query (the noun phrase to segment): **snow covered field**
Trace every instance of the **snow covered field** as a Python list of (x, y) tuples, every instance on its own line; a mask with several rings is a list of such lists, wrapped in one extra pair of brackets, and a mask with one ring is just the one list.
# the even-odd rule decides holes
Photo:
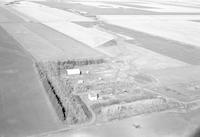
[(114, 36), (105, 32), (100, 31), (94, 28), (85, 28), (80, 26), (73, 23), (65, 22), (59, 22), (57, 23), (43, 23), (46, 25), (58, 31), (79, 41), (94, 48), (99, 46), (109, 41), (114, 39)]
[[(129, 1), (125, 3), (119, 3), (115, 4), (107, 2), (94, 1), (90, 2), (82, 1), (72, 1), (72, 3), (76, 3), (88, 6), (91, 6), (99, 8), (116, 8), (133, 9), (144, 10), (156, 12), (161, 12), (161, 13), (165, 12), (169, 12), (188, 13), (196, 13), (196, 12), (200, 13), (200, 9), (197, 7), (192, 7), (180, 6), (180, 3), (177, 4), (179, 5), (172, 5), (160, 2), (161, 3), (156, 3), (149, 1), (140, 1), (136, 2), (136, 1), (133, 2)], [(145, 9), (138, 7), (132, 7), (134, 6), (142, 6), (146, 7)], [(182, 4), (184, 4), (183, 2)]]
[(196, 13), (196, 12), (200, 13), (200, 9), (196, 7), (197, 8), (191, 7), (189, 7), (174, 5), (163, 4), (161, 3), (162, 4), (158, 3), (147, 2), (141, 3), (131, 3), (131, 2), (128, 4), (132, 5), (136, 5), (149, 7), (150, 8), (145, 8), (145, 10), (157, 12), (172, 12), (177, 13), (175, 12), (182, 13)]
[(82, 1), (84, 2), (78, 1), (80, 2), (71, 2), (74, 3), (78, 3), (83, 5), (92, 6), (100, 8), (132, 8), (128, 6), (116, 5), (118, 4), (113, 4), (102, 2), (86, 2)]
[(74, 38), (74, 39), (92, 47), (96, 47), (109, 41), (114, 39), (115, 37), (110, 34), (101, 31), (96, 29), (97, 28), (85, 28), (81, 26), (75, 24), (71, 22), (74, 21), (92, 21), (92, 19), (78, 15), (65, 11), (41, 5), (42, 4), (37, 4), (30, 2), (22, 2), (18, 5), (13, 6), (14, 9), (29, 17), (30, 17), (47, 26), (68, 36)]
[[(54, 30), (72, 38), (78, 41), (98, 50), (109, 55), (115, 55), (119, 54), (115, 49), (118, 47), (110, 48), (111, 49), (106, 48), (102, 50), (102, 48), (96, 48), (101, 45), (110, 41), (117, 38), (113, 34), (99, 30), (93, 27), (84, 27), (73, 23), (74, 21), (85, 22), (93, 22), (94, 20), (88, 17), (83, 16), (63, 10), (51, 7), (36, 3), (30, 2), (20, 2), (20, 4), (12, 5), (11, 7), (22, 14), (29, 18), (46, 26)], [(191, 15), (193, 16), (185, 15), (178, 16), (178, 15), (173, 16), (169, 15), (164, 16), (154, 15), (114, 15), (101, 15), (97, 17), (106, 22), (119, 26), (127, 28), (146, 32), (155, 35), (175, 40), (180, 39), (182, 43), (183, 41), (190, 42), (190, 44), (196, 44), (200, 41), (197, 39), (191, 41), (188, 36), (188, 40), (181, 37), (182, 35), (175, 35), (177, 32), (182, 34), (183, 30), (180, 28), (173, 33), (174, 28), (173, 24), (179, 22), (183, 24), (187, 20), (194, 20), (200, 18), (200, 15)], [(155, 53), (146, 49), (132, 45), (132, 48), (129, 48), (126, 43), (125, 47), (127, 51), (130, 50), (132, 55), (135, 59), (135, 64), (137, 64), (138, 68), (142, 68), (157, 69), (162, 68), (184, 66), (188, 64), (161, 54)], [(64, 53), (59, 49), (53, 50), (52, 47), (56, 48), (45, 40), (40, 40), (44, 43), (48, 43), (42, 45), (49, 45), (49, 50), (53, 51), (46, 54), (44, 49), (37, 53), (38, 48), (28, 48), (28, 50), (36, 56), (42, 51), (45, 53), (38, 56), (45, 59), (49, 57), (46, 56), (51, 56), (50, 53), (52, 54), (52, 58), (57, 57), (56, 54), (64, 56)], [(125, 8), (127, 7), (114, 6), (118, 4), (110, 4), (103, 2), (71, 2), (78, 4), (83, 4), (96, 6), (103, 9), (102, 5), (106, 5), (113, 9), (120, 8)], [(134, 40), (134, 38), (121, 34), (116, 34), (116, 35), (125, 39), (126, 40)], [(24, 41), (21, 35), (18, 39), (22, 39), (22, 44)], [(192, 30), (185, 33), (196, 32)], [(174, 22), (172, 23), (168, 20), (170, 19)], [(8, 24), (6, 29), (10, 30), (9, 29)], [(160, 23), (162, 26), (158, 27)], [(159, 33), (163, 31), (165, 33)], [(117, 49), (119, 52), (120, 48)], [(198, 24), (197, 22), (193, 24)]]
[[(182, 15), (174, 15), (170, 14), (166, 15), (105, 15), (97, 15), (98, 19), (103, 22), (124, 28), (131, 30), (146, 33), (155, 36), (185, 44), (194, 46), (199, 47), (200, 39), (200, 24), (194, 20), (200, 20), (200, 15), (196, 14), (192, 15), (186, 15), (182, 14), (183, 12), (193, 13), (193, 12), (197, 13), (200, 11), (198, 8), (175, 5), (166, 4), (167, 1), (160, 2), (144, 1), (137, 1), (122, 3), (97, 2), (95, 1), (91, 2), (81, 1), (71, 1), (67, 2), (62, 0), (58, 3), (64, 3), (75, 4), (83, 6), (87, 6), (100, 9), (126, 10), (133, 10), (133, 14), (135, 9), (150, 11), (157, 13), (165, 13), (176, 12)], [(23, 1), (18, 4), (11, 5), (11, 7), (27, 18), (33, 21), (38, 22), (54, 30), (72, 38), (75, 40), (80, 42), (93, 48), (96, 48), (116, 38), (116, 36), (124, 38), (126, 40), (134, 40), (134, 38), (126, 35), (115, 33), (115, 36), (111, 33), (100, 30), (95, 27), (85, 27), (73, 22), (94, 22), (94, 19), (71, 12), (71, 10), (64, 10), (50, 6), (46, 6), (41, 4), (30, 2)], [(90, 12), (86, 12), (87, 14)]]
[(68, 21), (93, 21), (92, 19), (85, 17), (69, 12), (58, 9), (45, 6), (41, 4), (35, 4), (37, 3), (22, 1), (24, 2), (20, 2), (20, 4), (12, 5), (12, 8), (27, 16), (35, 19), (41, 22), (51, 22)]
[(200, 19), (200, 15), (191, 15), (190, 17), (183, 15), (170, 15), (165, 16), (154, 15), (148, 16), (150, 15), (102, 15), (98, 17), (100, 18), (99, 19), (106, 22), (106, 23), (118, 26), (125, 28), (142, 32), (161, 37), (171, 40), (172, 40), (200, 47), (199, 42), (200, 44), (200, 38), (199, 40), (200, 34), (200, 24), (196, 22), (193, 22), (186, 19), (198, 20)]

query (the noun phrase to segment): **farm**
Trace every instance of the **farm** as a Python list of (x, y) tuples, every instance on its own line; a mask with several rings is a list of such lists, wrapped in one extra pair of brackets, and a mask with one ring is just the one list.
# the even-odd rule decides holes
[(199, 23), (200, 17), (200, 7), (199, 0), (183, 0), (179, 1), (169, 0), (114, 0), (95, 1), (73, 0), (29, 0), (25, 1), (19, 0), (0, 0), (0, 7), (0, 92), (0, 137), (40, 136), (102, 137), (188, 137), (199, 128), (200, 96), (200, 52), (199, 45), (200, 27)]
[[(127, 118), (133, 116), (157, 112), (167, 111), (178, 112), (187, 112), (199, 107), (199, 103), (191, 102), (184, 102), (177, 99), (175, 95), (174, 98), (162, 95), (158, 91), (165, 90), (167, 93), (171, 93), (166, 88), (162, 87), (159, 83), (153, 76), (130, 69), (122, 60), (106, 58), (104, 59), (92, 59), (76, 60), (45, 62), (39, 62), (36, 64), (39, 74), (54, 107), (61, 121), (70, 127), (73, 125), (92, 124), (112, 121), (114, 120)], [(155, 91), (155, 89), (159, 90)]]

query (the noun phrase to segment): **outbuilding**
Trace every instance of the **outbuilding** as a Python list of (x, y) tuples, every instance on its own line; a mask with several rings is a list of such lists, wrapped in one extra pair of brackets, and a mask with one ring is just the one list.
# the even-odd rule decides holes
[(67, 69), (67, 74), (70, 75), (81, 75), (81, 73), (80, 69)]
[(100, 96), (99, 93), (92, 93), (94, 92), (88, 94), (88, 99), (91, 101), (97, 101), (98, 100)]

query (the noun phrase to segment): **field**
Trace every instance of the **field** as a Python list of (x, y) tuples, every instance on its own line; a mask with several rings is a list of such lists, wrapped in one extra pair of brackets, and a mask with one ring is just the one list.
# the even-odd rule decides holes
[[(42, 131), (46, 132), (52, 130), (56, 130), (62, 127), (62, 126), (48, 98), (37, 74), (37, 71), (34, 66), (34, 62), (32, 58), (22, 49), (18, 42), (14, 39), (1, 27), (0, 28), (0, 88), (0, 136), (13, 137), (11, 136), (19, 137), (23, 136), (27, 136), (31, 134), (38, 134)], [(0, 8), (2, 14), (4, 10)]]

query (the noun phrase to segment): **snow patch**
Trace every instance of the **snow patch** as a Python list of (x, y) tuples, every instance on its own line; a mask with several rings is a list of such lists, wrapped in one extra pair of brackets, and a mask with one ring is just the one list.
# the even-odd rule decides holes
[(134, 38), (121, 34), (116, 34), (119, 36), (127, 40), (133, 40)]

